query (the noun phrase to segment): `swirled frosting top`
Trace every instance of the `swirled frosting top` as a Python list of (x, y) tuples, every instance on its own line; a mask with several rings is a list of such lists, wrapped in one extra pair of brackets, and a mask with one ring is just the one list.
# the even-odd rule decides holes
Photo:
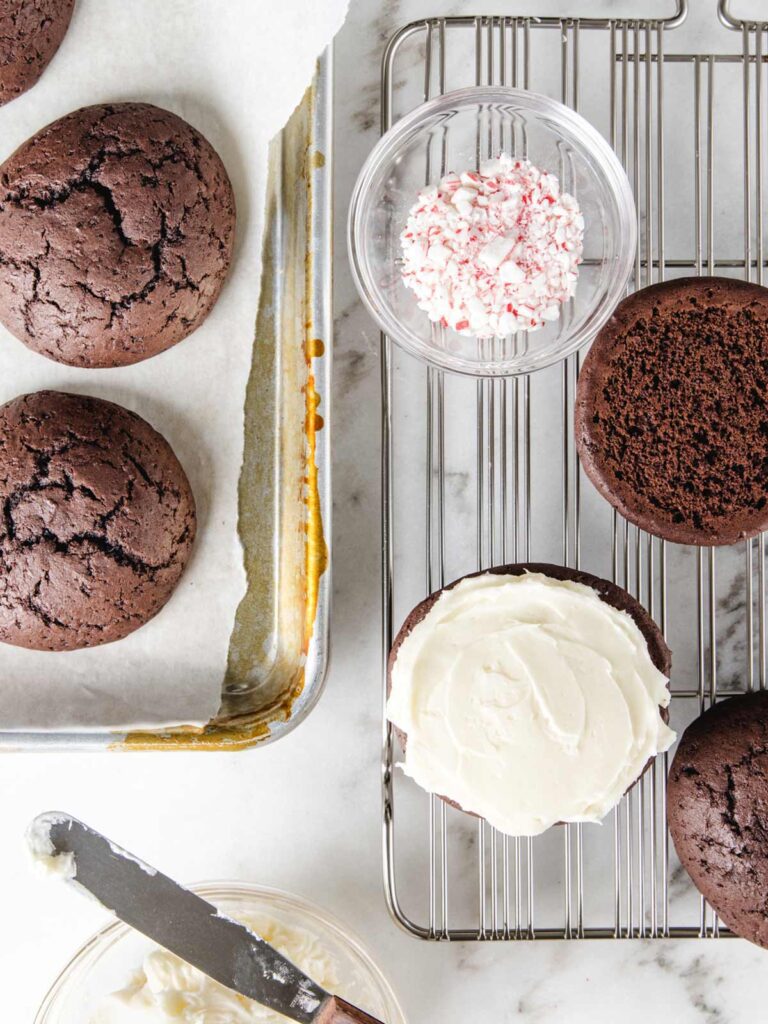
[(388, 719), (408, 736), (402, 769), (427, 791), (436, 793), (481, 816), (508, 835), (536, 835), (557, 822), (592, 822), (601, 820), (640, 775), (649, 758), (669, 748), (675, 737), (659, 713), (669, 702), (668, 679), (653, 665), (645, 638), (632, 616), (604, 601), (592, 587), (531, 572), (521, 576), (488, 574), (464, 579), (442, 595), (402, 642), (392, 667)]

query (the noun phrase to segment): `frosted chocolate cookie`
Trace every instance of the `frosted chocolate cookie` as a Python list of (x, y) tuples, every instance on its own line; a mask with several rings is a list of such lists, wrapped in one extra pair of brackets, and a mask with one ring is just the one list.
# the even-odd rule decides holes
[(553, 565), (532, 563), (503, 566), (463, 578), (427, 598), (411, 612), (394, 641), (389, 660), (388, 717), (400, 735), (405, 754), (402, 768), (422, 787), (466, 811), (480, 816), (508, 835), (534, 835), (561, 821), (600, 821), (643, 772), (653, 757), (670, 746), (675, 737), (666, 724), (671, 656), (659, 630), (644, 608), (621, 588), (584, 572)]
[(69, 25), (74, 7), (74, 0), (0, 0), (0, 105), (7, 103), (31, 88), (38, 80), (58, 49)]
[(82, 108), (47, 126), (25, 143), (0, 167), (0, 321), (30, 348), (59, 362), (85, 367), (109, 367), (133, 363), (159, 353), (182, 340), (204, 321), (221, 291), (231, 260), (235, 222), (234, 198), (227, 173), (218, 155), (202, 135), (175, 114), (147, 104), (129, 103)]
[(768, 289), (736, 280), (716, 278), (690, 278), (647, 287), (622, 301), (586, 356), (579, 379), (576, 404), (576, 439), (582, 466), (601, 494), (627, 519), (646, 531), (674, 542), (702, 545), (727, 545), (768, 529)]
[(766, 889), (768, 885), (768, 844), (765, 839), (768, 816), (768, 691), (758, 691), (717, 702), (685, 730), (671, 767), (668, 785), (667, 816), (677, 854), (696, 886), (728, 927), (744, 938), (768, 948), (768, 916), (766, 912)]
[(189, 559), (196, 528), (194, 499), (186, 475), (166, 440), (141, 418), (116, 404), (94, 398), (48, 391), (18, 397), (0, 408), (0, 567), (0, 641), (38, 650), (63, 651), (93, 646), (122, 638), (152, 618), (166, 604)]

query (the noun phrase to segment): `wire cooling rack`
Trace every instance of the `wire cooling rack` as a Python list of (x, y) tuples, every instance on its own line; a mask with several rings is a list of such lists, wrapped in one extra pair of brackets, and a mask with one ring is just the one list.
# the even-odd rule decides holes
[[(394, 628), (424, 595), (463, 573), (503, 562), (534, 559), (560, 562), (612, 578), (644, 602), (661, 626), (674, 652), (671, 722), (679, 730), (719, 696), (766, 685), (765, 536), (728, 549), (683, 548), (652, 537), (624, 521), (582, 479), (571, 430), (579, 354), (539, 374), (503, 380), (472, 380), (445, 375), (398, 352), (382, 337), (383, 471), (382, 479), (384, 676)], [(674, 276), (714, 273), (762, 282), (765, 268), (763, 196), (768, 24), (735, 19), (726, 0), (717, 6), (724, 42), (737, 51), (708, 55), (675, 52), (672, 42), (687, 14), (688, 0), (678, 0), (674, 15), (656, 19), (566, 19), (523, 17), (457, 17), (422, 20), (400, 30), (385, 50), (382, 81), (383, 130), (425, 98), (473, 83), (512, 85), (549, 94), (580, 110), (611, 141), (627, 170), (637, 201), (639, 238), (631, 290)], [(675, 857), (666, 830), (667, 755), (661, 756), (602, 825), (564, 825), (533, 839), (511, 838), (421, 792), (394, 767), (400, 751), (385, 721), (383, 756), (384, 883), (392, 916), (406, 929), (424, 939), (711, 937), (729, 934), (690, 884)]]

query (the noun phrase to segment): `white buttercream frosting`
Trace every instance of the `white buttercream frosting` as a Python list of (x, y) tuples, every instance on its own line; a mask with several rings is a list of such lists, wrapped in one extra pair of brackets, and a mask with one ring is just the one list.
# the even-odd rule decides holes
[(27, 845), (36, 869), (43, 874), (65, 880), (74, 879), (76, 874), (75, 858), (72, 853), (60, 853), (56, 851), (50, 833), (52, 826), (66, 819), (61, 816), (52, 813), (38, 816), (27, 829), (26, 836)]
[[(150, 952), (125, 988), (111, 995), (91, 1020), (89, 1024), (220, 1024), (285, 1024), (286, 1018), (221, 985), (168, 951), (158, 948)], [(317, 938), (309, 932), (299, 928), (288, 927), (265, 916), (237, 913), (237, 919), (262, 937), (326, 990), (333, 991), (339, 989), (338, 966)]]
[(510, 835), (537, 835), (559, 821), (595, 822), (604, 817), (641, 773), (649, 758), (669, 748), (675, 738), (658, 711), (669, 703), (668, 679), (653, 665), (643, 633), (629, 614), (606, 603), (590, 586), (531, 573), (520, 576), (486, 574), (465, 579), (442, 595), (401, 644), (392, 668), (387, 717), (408, 736), (403, 771), (429, 792), (436, 793), (487, 819), (494, 827)]

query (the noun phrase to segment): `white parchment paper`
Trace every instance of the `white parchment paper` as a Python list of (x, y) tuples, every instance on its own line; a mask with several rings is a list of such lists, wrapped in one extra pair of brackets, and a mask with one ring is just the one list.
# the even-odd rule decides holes
[(77, 729), (205, 722), (217, 711), (234, 613), (246, 586), (237, 528), (237, 489), (243, 442), (243, 406), (259, 291), (263, 202), (268, 141), (286, 121), (314, 75), (316, 58), (342, 24), (348, 0), (77, 0), (73, 21), (57, 56), (32, 91), (0, 109), (0, 161), (40, 128), (77, 107), (101, 102), (134, 100), (154, 103), (181, 115), (206, 136), (222, 157), (234, 185), (238, 218), (234, 264), (221, 297), (205, 324), (179, 346), (135, 366), (111, 370), (85, 370), (61, 366), (33, 353), (0, 326), (0, 402), (43, 387), (85, 393), (115, 401), (141, 414), (168, 439), (188, 473), (196, 498), (200, 526), (192, 560), (172, 600), (154, 620), (125, 639), (103, 647), (71, 653), (31, 652), (0, 644), (0, 729)]

